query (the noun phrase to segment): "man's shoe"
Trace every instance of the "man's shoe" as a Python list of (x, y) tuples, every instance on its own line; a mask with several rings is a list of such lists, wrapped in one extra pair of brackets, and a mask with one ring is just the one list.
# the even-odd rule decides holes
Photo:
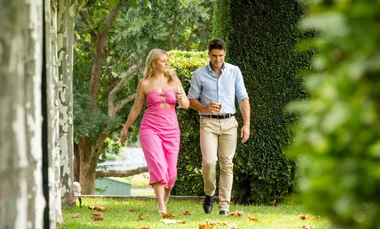
[(213, 205), (213, 197), (211, 196), (205, 195), (205, 197), (203, 201), (203, 208), (205, 213), (210, 213), (212, 211)]
[(228, 216), (229, 214), (230, 213), (226, 210), (221, 210), (223, 211), (219, 211), (219, 215), (221, 215)]

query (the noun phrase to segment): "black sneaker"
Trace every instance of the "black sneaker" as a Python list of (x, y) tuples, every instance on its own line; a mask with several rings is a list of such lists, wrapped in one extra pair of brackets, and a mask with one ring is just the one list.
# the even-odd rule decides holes
[(213, 197), (211, 196), (205, 195), (205, 197), (203, 201), (203, 208), (204, 212), (208, 214), (209, 213), (212, 211), (213, 205)]
[(223, 211), (219, 211), (219, 215), (221, 215), (228, 216), (229, 214), (230, 213), (226, 210), (221, 210)]

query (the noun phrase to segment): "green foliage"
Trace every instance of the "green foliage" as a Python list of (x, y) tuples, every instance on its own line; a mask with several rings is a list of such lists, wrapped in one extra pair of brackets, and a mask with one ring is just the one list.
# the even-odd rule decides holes
[[(187, 110), (179, 109), (177, 111), (177, 115), (181, 132), (180, 151), (178, 161), (178, 175), (175, 187), (172, 192), (175, 195), (201, 195), (203, 192), (203, 188), (201, 168), (202, 158), (199, 143), (199, 115), (195, 110), (191, 109)], [(208, 60), (206, 52), (195, 52), (173, 51), (169, 51), (170, 59), (170, 66), (174, 69), (181, 80), (185, 91), (189, 90), (192, 73), (197, 69), (206, 65)]]
[(222, 38), (227, 44), (228, 42), (228, 38), (231, 29), (231, 25), (230, 4), (230, 0), (217, 0), (219, 1), (214, 1), (214, 10), (213, 15), (214, 13), (213, 22), (213, 36), (216, 37)]
[(151, 48), (160, 48), (166, 50), (204, 50), (206, 46), (212, 24), (211, 23), (212, 5), (211, 0), (204, 1), (198, 0), (175, 1), (167, 0), (151, 1), (150, 7), (140, 7), (133, 9), (123, 10), (118, 20), (118, 30), (121, 32), (114, 38), (114, 42), (119, 49), (126, 49), (134, 51), (134, 55), (138, 53), (145, 55)]
[(295, 127), (295, 139), (289, 152), (299, 157), (299, 165), (300, 177), (299, 186), (303, 203), (310, 209), (318, 214), (327, 215), (331, 218), (335, 228), (379, 228), (380, 222), (380, 184), (380, 125), (379, 121), (380, 107), (380, 51), (379, 47), (380, 39), (380, 26), (379, 21), (380, 1), (314, 1), (309, 5), (310, 15), (302, 21), (301, 26), (305, 29), (316, 29), (320, 35), (301, 46), (318, 49), (318, 54), (313, 59), (312, 64), (314, 71), (308, 74), (306, 80), (306, 85), (310, 95), (309, 100), (293, 103), (289, 108), (301, 115), (300, 123)]
[[(287, 194), (292, 193), (295, 180), (295, 162), (284, 155), (284, 150), (290, 143), (292, 136), (287, 126), (295, 122), (296, 117), (284, 111), (288, 103), (297, 99), (306, 97), (306, 93), (303, 87), (303, 80), (297, 71), (308, 66), (309, 53), (298, 53), (293, 50), (296, 42), (304, 36), (298, 29), (297, 24), (303, 13), (303, 7), (296, 0), (284, 1), (273, 1), (261, 0), (245, 2), (235, 0), (231, 0), (230, 8), (231, 26), (227, 47), (227, 61), (240, 67), (242, 71), (250, 102), (251, 110), (251, 137), (245, 144), (238, 143), (234, 164), (234, 178), (233, 197), (238, 203), (251, 204), (266, 204), (275, 199), (280, 203)], [(242, 124), (241, 115), (237, 115), (241, 127)]]

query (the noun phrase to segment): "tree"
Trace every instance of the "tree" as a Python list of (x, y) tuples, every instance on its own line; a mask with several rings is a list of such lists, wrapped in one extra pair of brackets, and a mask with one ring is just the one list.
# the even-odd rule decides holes
[[(152, 47), (160, 47), (165, 49), (170, 47), (167, 41), (168, 36), (175, 36), (169, 32), (173, 25), (168, 22), (156, 20), (152, 20), (151, 16), (160, 14), (164, 16), (170, 15), (168, 11), (160, 12), (164, 8), (173, 5), (173, 1), (161, 1), (161, 5), (155, 2), (147, 8), (142, 7), (132, 8), (128, 2), (121, 2), (115, 5), (110, 5), (104, 1), (94, 1), (88, 3), (87, 7), (80, 13), (80, 21), (77, 25), (78, 39), (76, 52), (78, 57), (75, 61), (74, 78), (75, 96), (74, 110), (75, 138), (79, 146), (80, 178), (83, 193), (90, 194), (94, 192), (95, 172), (100, 155), (104, 155), (108, 146), (111, 147), (120, 148), (119, 141), (119, 133), (128, 113), (130, 103), (135, 97), (135, 89), (139, 79), (136, 73), (141, 72), (145, 57)], [(135, 141), (138, 130), (138, 125), (131, 127), (135, 135), (131, 134), (130, 142)], [(160, 33), (152, 37), (152, 32), (160, 28), (166, 31), (164, 36)], [(140, 11), (139, 22), (135, 22), (136, 16)], [(189, 47), (197, 47), (193, 43), (189, 43)], [(178, 43), (173, 43), (174, 47), (179, 47)], [(178, 24), (185, 22), (173, 20)], [(195, 29), (197, 24), (192, 22)], [(134, 23), (139, 24), (138, 29)]]
[(57, 41), (58, 71), (59, 81), (57, 86), (58, 90), (59, 124), (59, 139), (60, 161), (61, 192), (63, 205), (71, 205), (75, 204), (75, 199), (72, 190), (72, 185), (74, 181), (73, 161), (74, 157), (73, 134), (73, 88), (72, 84), (73, 74), (73, 62), (74, 54), (73, 50), (74, 46), (74, 29), (76, 16), (81, 8), (86, 4), (87, 0), (73, 1), (75, 0), (58, 0), (57, 13), (57, 37), (59, 38)]
[(0, 73), (0, 85), (1, 95), (0, 106), (2, 110), (0, 114), (0, 194), (0, 228), (23, 228), (27, 226), (38, 229), (43, 228), (43, 211), (45, 204), (42, 189), (42, 165), (41, 128), (42, 124), (41, 115), (41, 81), (42, 69), (43, 21), (42, 12), (43, 0), (30, 1), (16, 0), (9, 2), (3, 2), (0, 10), (2, 17), (0, 40), (1, 44)]

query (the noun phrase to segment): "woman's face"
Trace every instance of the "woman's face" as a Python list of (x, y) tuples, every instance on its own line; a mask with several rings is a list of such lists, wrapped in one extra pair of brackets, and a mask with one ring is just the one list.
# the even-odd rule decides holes
[(165, 73), (169, 68), (169, 59), (167, 55), (166, 54), (162, 54), (157, 60), (155, 66), (155, 70), (156, 72), (160, 72)]

